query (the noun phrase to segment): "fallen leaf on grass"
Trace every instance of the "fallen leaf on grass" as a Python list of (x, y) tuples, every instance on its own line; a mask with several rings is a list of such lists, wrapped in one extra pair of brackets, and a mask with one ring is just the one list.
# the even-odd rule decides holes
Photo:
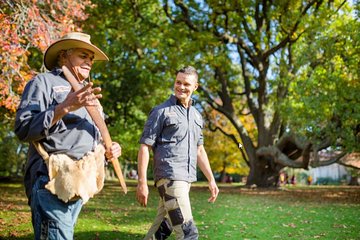
[(287, 227), (296, 228), (297, 227), (294, 223), (284, 224), (283, 222), (282, 226)]
[(21, 234), (16, 231), (12, 231), (12, 233), (11, 231), (9, 235), (12, 237), (19, 237), (20, 235)]
[(344, 224), (333, 224), (333, 226), (331, 227), (336, 228), (346, 228), (348, 227)]
[(283, 239), (283, 236), (277, 235), (275, 235), (271, 238), (276, 239)]
[(324, 236), (326, 236), (326, 234), (324, 233), (320, 233), (319, 235), (315, 235), (314, 238), (316, 239), (320, 238)]

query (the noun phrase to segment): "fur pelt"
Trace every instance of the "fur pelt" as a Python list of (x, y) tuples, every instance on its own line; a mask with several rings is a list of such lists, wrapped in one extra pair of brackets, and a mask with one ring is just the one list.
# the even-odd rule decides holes
[(47, 162), (50, 181), (45, 186), (50, 192), (58, 196), (58, 198), (66, 202), (79, 198), (82, 198), (84, 204), (97, 193), (100, 192), (104, 185), (105, 173), (104, 165), (105, 159), (104, 155), (105, 151), (104, 147), (100, 144), (96, 148), (94, 152), (90, 152), (81, 159), (79, 160), (74, 160), (64, 154), (54, 154), (50, 155)]

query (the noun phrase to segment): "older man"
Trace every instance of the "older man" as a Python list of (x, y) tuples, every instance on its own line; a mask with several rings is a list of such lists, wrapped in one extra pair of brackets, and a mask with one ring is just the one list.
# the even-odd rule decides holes
[[(72, 32), (50, 45), (44, 56), (45, 67), (52, 71), (37, 75), (26, 86), (16, 115), (15, 132), (19, 139), (30, 143), (25, 175), (25, 187), (32, 213), (32, 222), (36, 239), (73, 239), (74, 227), (82, 206), (82, 198), (61, 199), (47, 188), (45, 186), (49, 185), (49, 164), (36, 146), (41, 146), (46, 155), (54, 156), (61, 154), (60, 161), (66, 157), (74, 161), (80, 161), (85, 156), (92, 156), (95, 149), (101, 142), (101, 136), (84, 106), (100, 106), (97, 99), (101, 98), (100, 88), (93, 87), (91, 83), (85, 84), (88, 77), (94, 61), (105, 61), (109, 58), (98, 48), (91, 43), (89, 35), (77, 32)], [(61, 68), (64, 65), (71, 70), (78, 82), (84, 86), (81, 90), (74, 92), (70, 84), (65, 77)], [(107, 150), (106, 157), (111, 158), (118, 158), (121, 154), (120, 144), (114, 143), (111, 149)], [(67, 186), (58, 186), (66, 190)]]

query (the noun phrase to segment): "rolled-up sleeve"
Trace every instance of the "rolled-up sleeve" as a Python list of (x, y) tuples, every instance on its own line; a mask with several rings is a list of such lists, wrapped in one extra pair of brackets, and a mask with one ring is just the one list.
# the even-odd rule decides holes
[(153, 146), (156, 141), (156, 139), (160, 136), (163, 126), (162, 115), (163, 115), (161, 110), (154, 108), (150, 113), (147, 121), (145, 124), (143, 132), (141, 137), (139, 143), (144, 144), (151, 146)]
[(45, 79), (36, 77), (28, 83), (23, 93), (22, 99), (19, 106), (17, 110), (15, 122), (15, 133), (21, 141), (37, 141), (47, 137), (48, 136), (53, 133), (59, 132), (66, 129), (66, 127), (62, 120), (60, 120), (52, 126), (51, 124), (54, 118), (55, 110), (55, 104), (52, 103), (51, 96), (51, 89), (47, 89), (47, 87), (45, 83)]

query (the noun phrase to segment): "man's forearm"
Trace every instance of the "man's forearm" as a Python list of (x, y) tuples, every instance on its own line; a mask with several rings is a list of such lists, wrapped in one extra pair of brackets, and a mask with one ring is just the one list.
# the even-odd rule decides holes
[(149, 161), (149, 150), (147, 145), (142, 144), (139, 150), (138, 155), (138, 180), (139, 184), (146, 183), (147, 183), (147, 169)]
[(200, 169), (203, 173), (209, 182), (214, 181), (215, 181), (215, 179), (212, 172), (208, 158), (205, 150), (202, 145), (198, 150), (198, 155), (197, 157), (198, 165)]

